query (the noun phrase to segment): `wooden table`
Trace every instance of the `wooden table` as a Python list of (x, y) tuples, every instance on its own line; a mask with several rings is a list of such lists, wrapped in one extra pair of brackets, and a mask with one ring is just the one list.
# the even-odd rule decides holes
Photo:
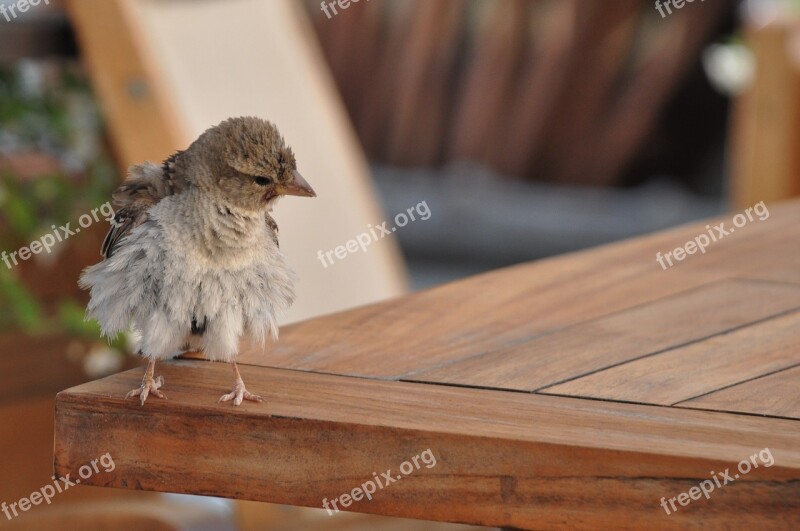
[[(218, 496), (320, 507), (325, 499), (353, 511), (526, 529), (579, 528), (800, 528), (800, 201), (770, 207), (770, 216), (731, 230), (733, 215), (720, 218), (729, 234), (664, 271), (655, 258), (708, 231), (704, 222), (600, 248), (501, 270), (406, 297), (286, 327), (277, 346), (241, 355), (243, 379), (267, 402), (236, 407), (216, 401), (230, 386), (230, 367), (199, 360), (177, 360), (160, 366), (169, 400), (149, 399), (144, 407), (122, 397), (141, 380), (141, 368), (60, 392), (56, 412), (55, 470), (76, 479), (81, 466), (109, 452), (117, 467), (82, 480), (84, 484)], [(352, 505), (339, 497), (385, 473), (397, 477), (402, 467), (408, 474)], [(416, 457), (429, 448), (437, 463), (430, 468)], [(745, 474), (737, 470), (742, 460), (759, 463)], [(709, 495), (694, 499), (702, 482)]]

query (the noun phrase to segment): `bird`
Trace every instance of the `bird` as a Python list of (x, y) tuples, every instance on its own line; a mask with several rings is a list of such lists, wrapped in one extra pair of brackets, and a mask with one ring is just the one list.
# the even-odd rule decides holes
[(161, 165), (147, 162), (131, 166), (124, 182), (111, 194), (116, 210), (101, 249), (102, 261), (83, 270), (78, 285), (91, 293), (85, 318), (98, 320), (103, 335), (110, 338), (130, 329), (138, 336), (136, 351), (149, 361), (140, 386), (127, 393), (126, 398), (138, 397), (142, 407), (150, 394), (165, 400), (163, 376), (155, 377), (155, 363), (187, 351), (202, 350), (209, 360), (232, 363), (234, 380), (232, 391), (221, 396), (219, 402), (233, 401), (235, 407), (244, 401), (263, 402), (263, 398), (247, 390), (235, 361), (242, 339), (265, 346), (268, 338), (278, 339), (277, 318), (294, 303), (296, 276), (279, 246), (277, 223), (270, 214), (277, 200), (283, 196), (316, 197), (315, 191), (298, 171), (295, 155), (273, 123), (253, 116), (229, 118), (201, 134), (189, 147), (168, 157)]

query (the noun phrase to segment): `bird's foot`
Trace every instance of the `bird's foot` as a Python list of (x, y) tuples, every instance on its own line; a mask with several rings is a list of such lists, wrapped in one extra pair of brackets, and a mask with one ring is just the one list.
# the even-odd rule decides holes
[(158, 398), (166, 399), (167, 398), (165, 394), (159, 390), (164, 381), (163, 376), (159, 376), (155, 379), (149, 375), (144, 376), (141, 386), (127, 393), (126, 398), (129, 398), (139, 396), (141, 405), (143, 406), (147, 398), (151, 393)]
[(225, 402), (233, 400), (233, 406), (239, 406), (243, 400), (247, 400), (257, 402), (263, 402), (263, 398), (248, 391), (243, 382), (240, 381), (236, 383), (234, 388), (231, 393), (225, 394), (220, 397), (219, 402)]

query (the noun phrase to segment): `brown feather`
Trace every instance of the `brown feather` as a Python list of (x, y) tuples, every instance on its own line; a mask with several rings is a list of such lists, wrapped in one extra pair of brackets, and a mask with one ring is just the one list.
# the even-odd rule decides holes
[(148, 162), (132, 166), (129, 170), (127, 179), (112, 195), (112, 199), (118, 208), (110, 229), (101, 248), (101, 253), (104, 258), (110, 258), (120, 241), (136, 227), (145, 221), (147, 210), (165, 197), (184, 191), (189, 184), (184, 178), (179, 177), (175, 169), (183, 152), (178, 151), (163, 162), (161, 166)]

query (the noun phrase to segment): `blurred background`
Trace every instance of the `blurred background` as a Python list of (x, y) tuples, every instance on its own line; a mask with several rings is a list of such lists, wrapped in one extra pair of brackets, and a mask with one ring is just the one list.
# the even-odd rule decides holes
[[(395, 296), (492, 269), (619, 240), (755, 204), (783, 200), (800, 193), (800, 1), (774, 0), (687, 2), (681, 7), (634, 0), (318, 0), (0, 0), (0, 252), (12, 253), (105, 203), (131, 163), (162, 160), (228, 116), (255, 115), (275, 121), (295, 150), (300, 169), (320, 195), (312, 202), (285, 200), (276, 211), (282, 246), (301, 276), (300, 296), (286, 323)], [(108, 224), (102, 219), (66, 240), (17, 264), (0, 263), (0, 450), (0, 501), (13, 502), (51, 481), (54, 393), (71, 386), (138, 365), (124, 336), (109, 344), (83, 316), (86, 297), (76, 287), (81, 269), (95, 262)], [(464, 529), (456, 526), (345, 514), (330, 518), (321, 510), (81, 487), (0, 526), (19, 528), (204, 529)], [(423, 202), (431, 218), (417, 219), (363, 251), (324, 266), (317, 256)]]

